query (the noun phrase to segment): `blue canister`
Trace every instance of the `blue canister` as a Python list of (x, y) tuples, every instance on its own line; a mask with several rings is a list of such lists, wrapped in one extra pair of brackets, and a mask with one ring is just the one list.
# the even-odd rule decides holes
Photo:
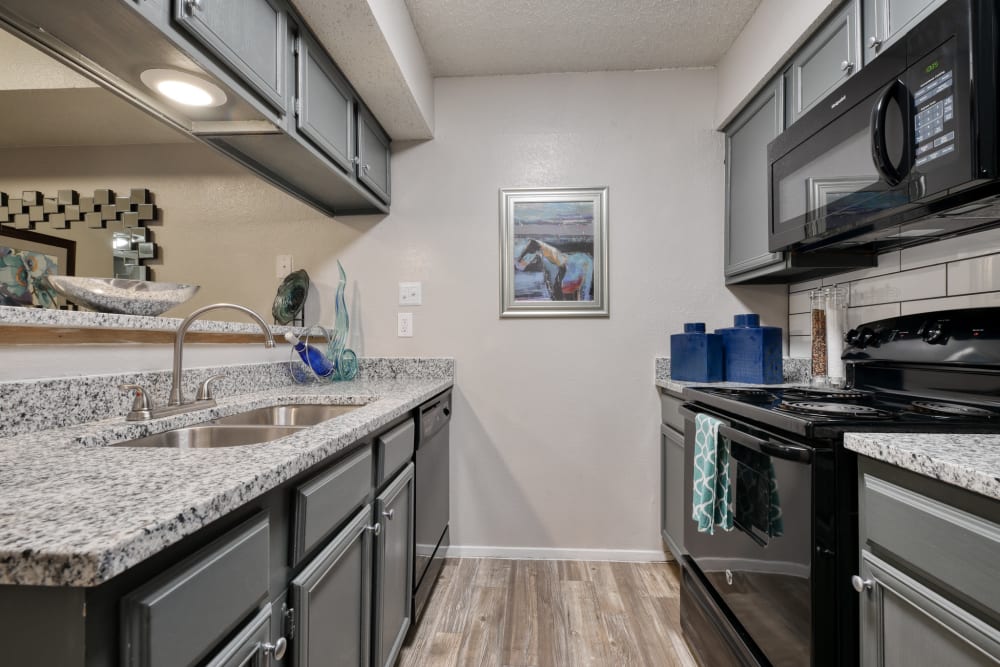
[(675, 380), (703, 382), (716, 382), (723, 380), (723, 339), (720, 335), (706, 333), (705, 323), (684, 323), (684, 333), (671, 334), (671, 377)]
[(759, 314), (739, 314), (734, 316), (734, 327), (728, 328), (716, 329), (716, 334), (720, 334), (723, 340), (725, 364), (725, 377), (727, 381), (761, 384), (775, 384), (783, 382), (782, 355), (782, 346), (783, 332), (780, 327), (760, 326)]

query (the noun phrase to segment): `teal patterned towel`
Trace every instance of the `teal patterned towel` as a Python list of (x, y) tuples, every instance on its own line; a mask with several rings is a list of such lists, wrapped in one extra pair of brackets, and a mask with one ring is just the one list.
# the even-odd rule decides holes
[(693, 477), (692, 519), (698, 524), (698, 531), (713, 534), (716, 525), (727, 531), (731, 531), (734, 525), (733, 516), (732, 491), (729, 475), (730, 443), (717, 434), (722, 421), (708, 415), (698, 414), (696, 418), (696, 428)]

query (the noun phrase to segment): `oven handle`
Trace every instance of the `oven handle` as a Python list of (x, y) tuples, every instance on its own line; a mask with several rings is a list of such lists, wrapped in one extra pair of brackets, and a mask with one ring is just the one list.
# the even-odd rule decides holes
[[(880, 97), (873, 110), (871, 122), (871, 149), (874, 166), (889, 186), (893, 187), (899, 184), (906, 176), (910, 170), (909, 149), (909, 142), (905, 143), (900, 165), (896, 166), (889, 160), (886, 132), (886, 119), (890, 100), (895, 99), (898, 106), (905, 116), (909, 113), (910, 106), (908, 90), (900, 80), (896, 79), (888, 87)], [(909, 132), (908, 128), (904, 128), (904, 135)]]
[[(731, 441), (766, 455), (785, 460), (806, 464), (810, 464), (812, 460), (812, 452), (809, 448), (785, 444), (759, 438), (733, 428), (726, 420), (719, 420), (723, 422), (719, 429), (719, 434)], [(681, 406), (679, 412), (693, 422), (696, 418), (696, 413), (688, 408)]]

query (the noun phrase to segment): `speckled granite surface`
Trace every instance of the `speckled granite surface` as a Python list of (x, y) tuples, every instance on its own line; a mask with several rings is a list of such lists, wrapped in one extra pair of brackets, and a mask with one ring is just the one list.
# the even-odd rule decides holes
[[(156, 405), (163, 405), (168, 397), (172, 379), (171, 371), (152, 371), (148, 372), (99, 375), (6, 382), (0, 382), (0, 438), (45, 429), (58, 428), (125, 415), (131, 404), (131, 398), (118, 388), (121, 383), (144, 386)], [(190, 368), (184, 370), (184, 392), (188, 399), (193, 397), (200, 382), (213, 375), (225, 375), (224, 379), (216, 382), (216, 396), (225, 397), (289, 386), (293, 384), (286, 362), (263, 363), (212, 367)], [(359, 379), (384, 380), (402, 378), (435, 379), (454, 378), (454, 358), (361, 358), (359, 362)]]
[(844, 436), (845, 447), (860, 454), (996, 499), (1000, 501), (1000, 434), (913, 434), (891, 433), (851, 433)]
[(783, 359), (783, 366), (784, 384), (756, 385), (746, 383), (724, 382), (711, 383), (679, 381), (670, 378), (670, 359), (666, 357), (656, 357), (654, 367), (654, 377), (656, 386), (680, 394), (685, 386), (695, 386), (744, 387), (748, 386), (779, 387), (800, 386), (808, 383), (811, 376), (810, 371), (810, 360), (806, 359), (790, 358)]
[[(366, 380), (303, 387), (287, 386), (220, 399), (218, 407), (145, 423), (126, 423), (122, 417), (64, 428), (27, 433), (0, 440), (0, 584), (91, 586), (100, 584), (342, 449), (452, 385), (452, 378)], [(101, 446), (262, 406), (298, 402), (367, 404), (353, 412), (278, 440), (250, 446), (194, 450), (159, 448), (135, 449)]]

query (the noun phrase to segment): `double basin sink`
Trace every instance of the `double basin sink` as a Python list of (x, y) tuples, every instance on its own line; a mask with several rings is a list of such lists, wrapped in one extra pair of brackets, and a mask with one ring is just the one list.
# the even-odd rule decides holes
[(177, 428), (137, 439), (113, 444), (116, 447), (162, 447), (182, 449), (214, 448), (257, 444), (274, 440), (290, 435), (300, 430), (346, 414), (363, 406), (353, 405), (295, 404), (260, 408), (195, 425)]

